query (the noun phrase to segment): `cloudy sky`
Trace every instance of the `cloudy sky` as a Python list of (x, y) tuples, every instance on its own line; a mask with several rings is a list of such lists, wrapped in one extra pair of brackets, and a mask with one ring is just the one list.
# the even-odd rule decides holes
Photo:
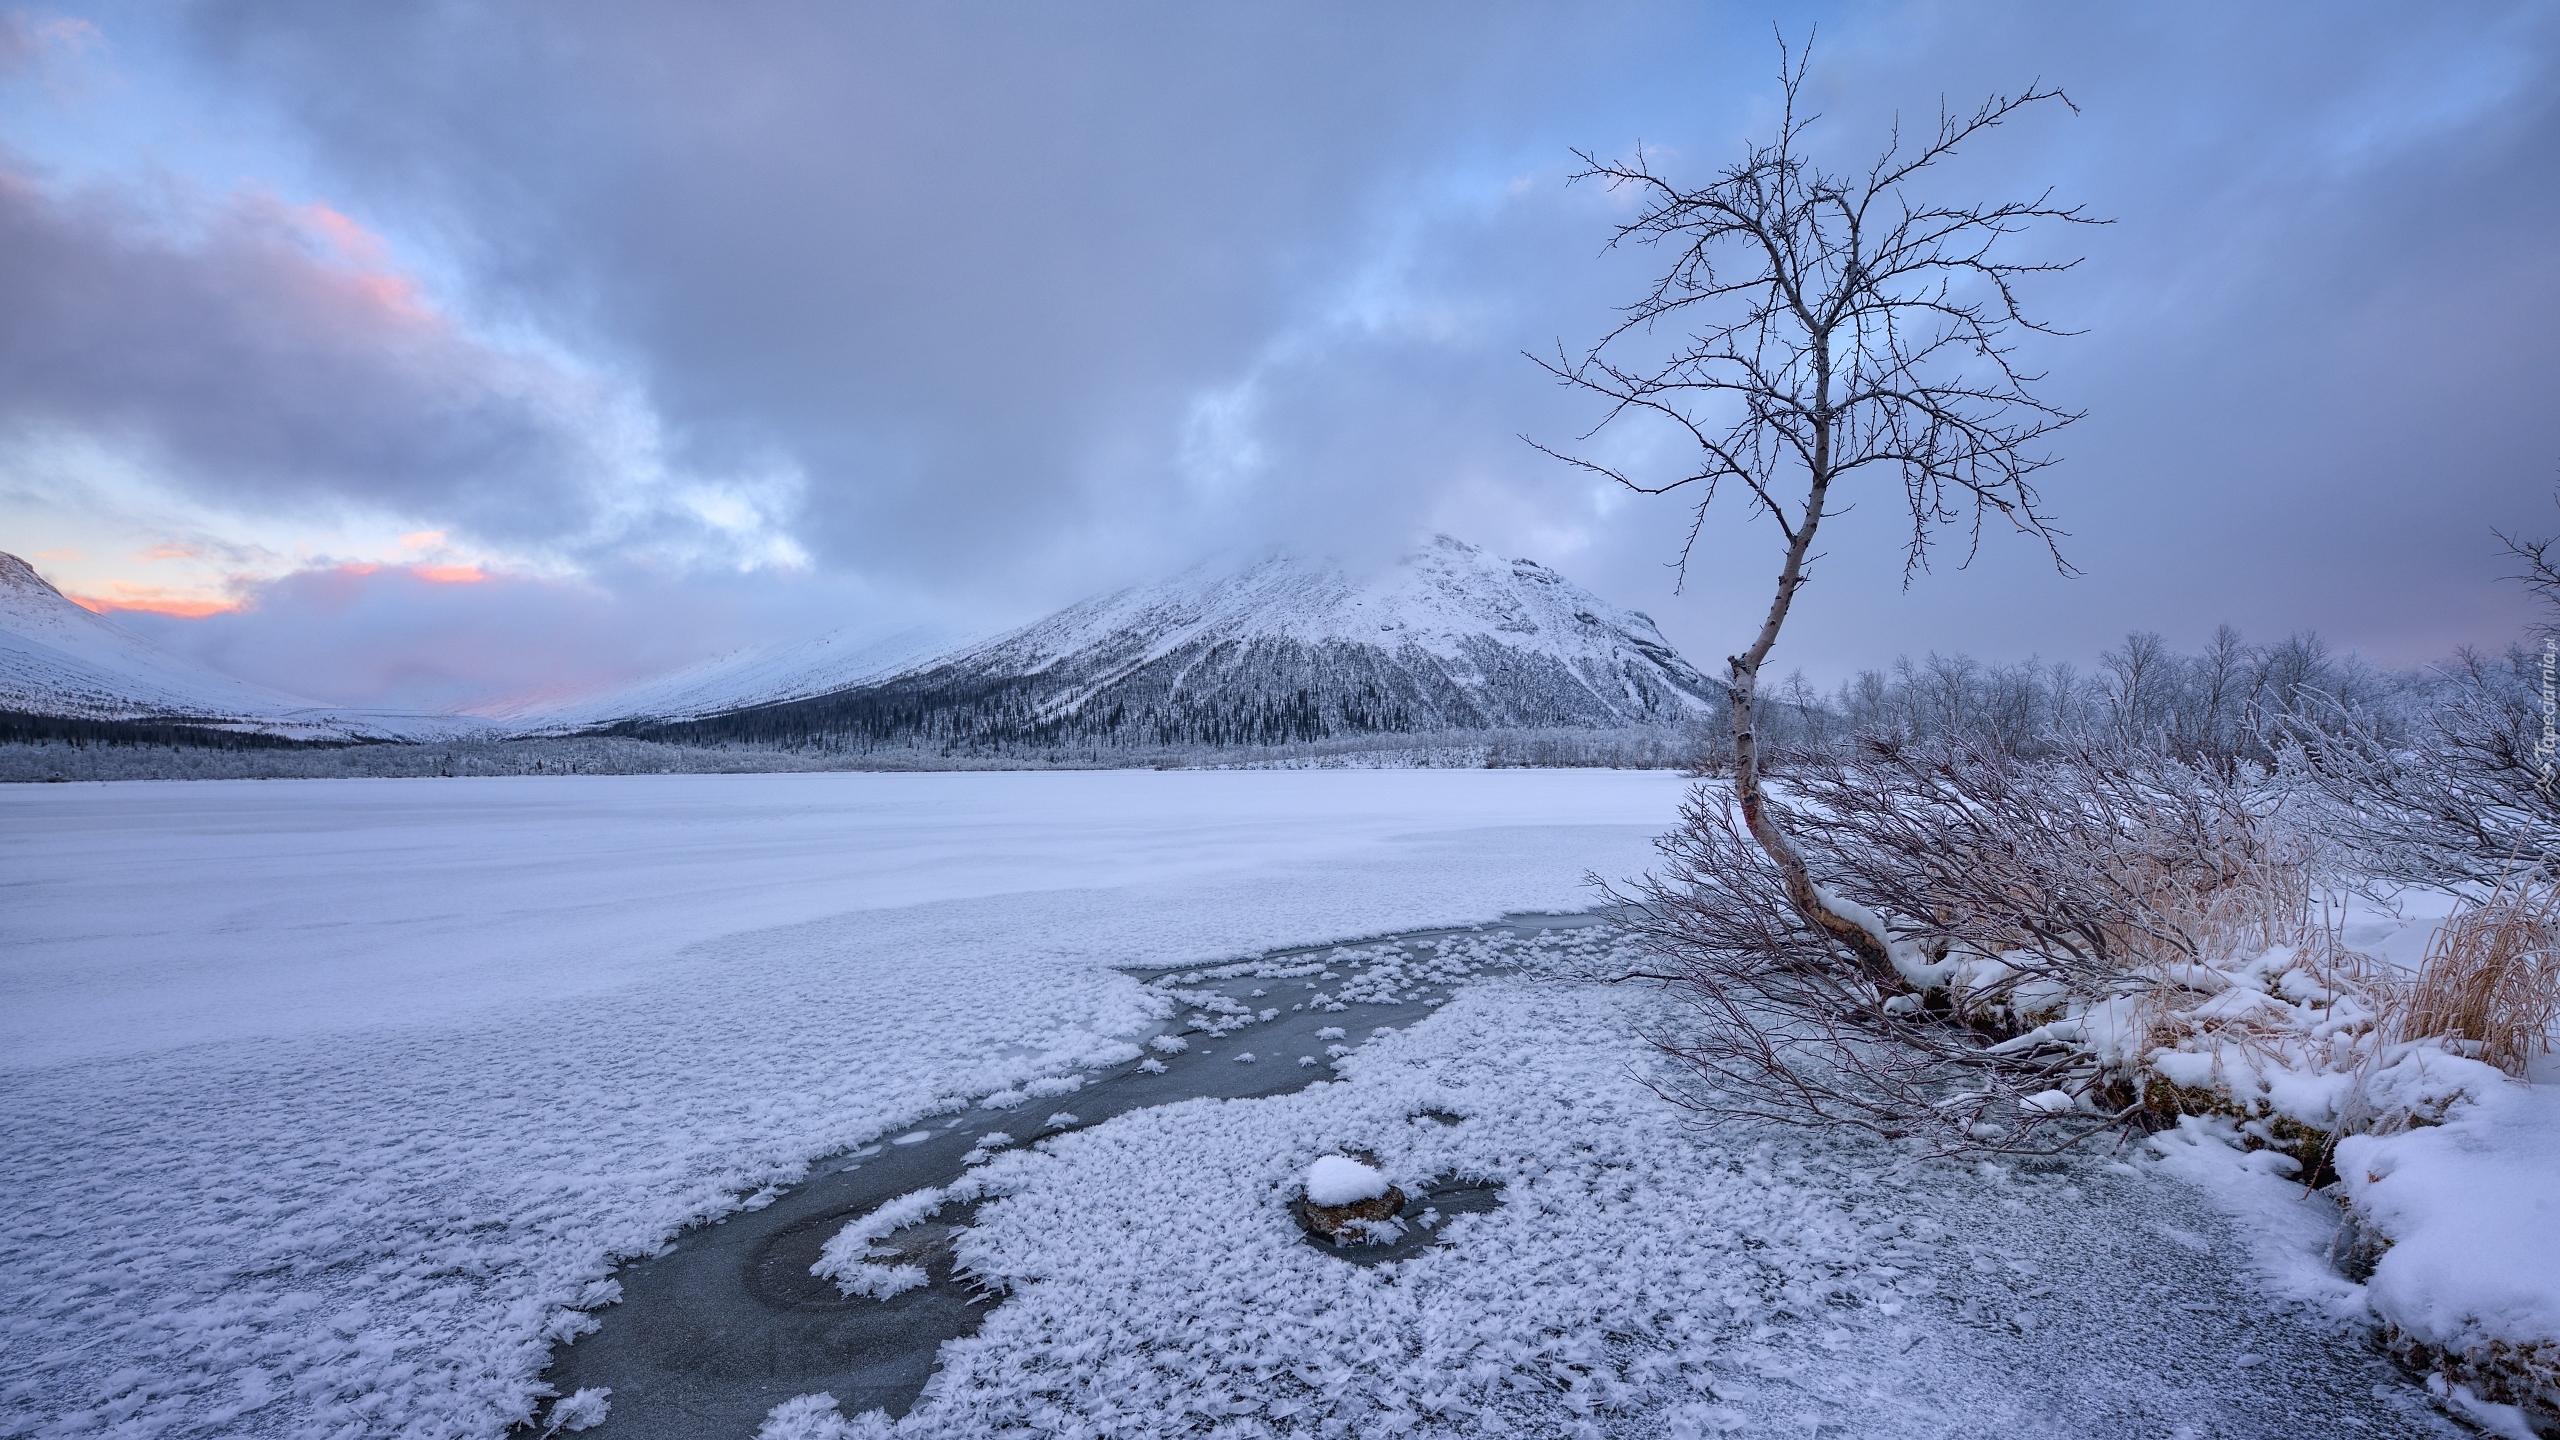
[(1369, 563), (1436, 529), (1543, 562), (1657, 619), (1696, 658), (1734, 649), (1763, 604), (1776, 541), (1737, 509), (1711, 523), (1681, 595), (1672, 593), (1683, 506), (1595, 486), (1517, 438), (1568, 440), (1595, 417), (1519, 354), (1591, 340), (1645, 279), (1644, 258), (1601, 254), (1624, 199), (1567, 182), (1576, 146), (1705, 181), (1772, 119), (1775, 26), (1816, 38), (1810, 85), (1825, 154), (1861, 161), (1894, 123), (2044, 79), (2074, 99), (1990, 137), (1939, 182), (1953, 200), (2055, 191), (2116, 223), (2026, 244), (2087, 259), (2032, 299), (2078, 337), (2035, 348), (2052, 399), (2086, 411), (2045, 485), (2078, 577), (2015, 543), (1902, 583), (1892, 492), (1841, 520), (1776, 663), (1829, 679), (1908, 650), (2084, 659), (2131, 627), (2193, 645), (2225, 619), (2262, 639), (2305, 628), (2391, 664), (2517, 631), (2490, 529), (2559, 530), (2560, 9), (2545, 3), (2405, 5), (666, 5), (550, 0), (479, 5), (164, 4), (0, 10), (0, 546), (166, 643), (255, 680), (333, 701), (453, 705), (640, 675), (734, 646), (846, 626), (992, 626), (1233, 548), (1286, 543)]

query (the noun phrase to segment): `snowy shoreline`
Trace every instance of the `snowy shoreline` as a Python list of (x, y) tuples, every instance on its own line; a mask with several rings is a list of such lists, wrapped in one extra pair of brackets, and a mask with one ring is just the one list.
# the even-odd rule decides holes
[[(935, 1369), (941, 1342), (974, 1332), (1003, 1293), (981, 1289), (951, 1267), (952, 1226), (966, 1224), (974, 1202), (938, 1198), (1000, 1150), (1098, 1126), (1135, 1110), (1195, 1099), (1258, 1100), (1334, 1079), (1342, 1058), (1379, 1034), (1423, 1019), (1481, 968), (1559, 952), (1605, 955), (1609, 937), (1586, 917), (1523, 918), (1518, 921), (1279, 952), (1241, 963), (1144, 975), (1154, 989), (1184, 1002), (1136, 1059), (982, 1097), (971, 1108), (814, 1163), (810, 1179), (679, 1237), (662, 1253), (624, 1264), (613, 1277), (622, 1298), (596, 1314), (597, 1330), (556, 1347), (544, 1380), (564, 1398), (542, 1418), (576, 1414), (576, 1395), (608, 1396), (613, 1435), (683, 1439), (717, 1432), (752, 1433), (772, 1405), (774, 1386), (829, 1391), (856, 1408), (904, 1414)], [(839, 1253), (859, 1258), (865, 1246), (845, 1243), (850, 1219), (895, 1212), (919, 1227), (877, 1226), (899, 1261), (919, 1265), (893, 1293), (840, 1290)], [(1350, 1257), (1367, 1262), (1410, 1253), (1435, 1237), (1422, 1229), (1406, 1244)], [(855, 1264), (859, 1277), (884, 1279), (900, 1272)]]

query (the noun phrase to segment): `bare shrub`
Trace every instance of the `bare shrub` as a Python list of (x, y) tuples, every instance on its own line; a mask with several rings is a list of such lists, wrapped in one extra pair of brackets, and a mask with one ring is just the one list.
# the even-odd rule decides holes
[(1671, 1098), (1728, 1119), (1853, 1127), (1920, 1140), (1945, 1153), (2058, 1149), (2139, 1111), (2134, 1073), (2156, 1033), (2199, 998), (2231, 985), (2223, 963), (2310, 937), (2312, 888), (2304, 856), (2288, 852), (2262, 798), (2227, 772), (2136, 749), (2087, 745), (2035, 762), (1960, 739), (1920, 746), (1871, 735), (1843, 754), (1802, 756), (1774, 797), (1827, 899), (1871, 928), (1893, 958), (1893, 974), (1881, 981), (1840, 953), (1836, 938), (1806, 922), (1720, 788), (1694, 791), (1657, 874), (1615, 897), (1688, 1007), (1682, 1024), (1649, 1037), (1693, 1076)]
[(2560, 889), (2543, 883), (2500, 888), (2489, 899), (2461, 908), (2438, 929), (2416, 977), (2397, 997), (2390, 1023), (2394, 1039), (2450, 1038), (2477, 1048), (2477, 1057), (2519, 1077), (2536, 1054), (2548, 1049), (2552, 1024), (2560, 1015)]
[(2273, 727), (2284, 756), (2287, 783), (2308, 811), (2307, 818), (2352, 853), (2359, 871), (2381, 885), (2491, 888), (2520, 873), (2560, 876), (2560, 786), (2543, 742), (2541, 658), (2518, 647), (2497, 658), (2467, 651), (2437, 671), (2424, 715), (2404, 734), (2395, 733), (2389, 717), (2334, 700), (2308, 704)]

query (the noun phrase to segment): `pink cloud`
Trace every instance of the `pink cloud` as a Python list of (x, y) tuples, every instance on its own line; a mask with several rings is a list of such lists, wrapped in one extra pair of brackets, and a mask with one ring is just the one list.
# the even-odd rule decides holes
[(213, 598), (115, 582), (110, 585), (111, 595), (66, 592), (66, 598), (97, 614), (136, 613), (193, 619), (231, 613), (242, 608), (241, 601)]

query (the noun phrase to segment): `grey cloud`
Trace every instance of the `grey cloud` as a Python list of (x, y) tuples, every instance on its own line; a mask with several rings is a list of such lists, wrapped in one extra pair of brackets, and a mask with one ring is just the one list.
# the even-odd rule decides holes
[(535, 362), (478, 346), (397, 288), (397, 278), (318, 251), (309, 220), (260, 195), (231, 196), (190, 207), (188, 234), (177, 234), (129, 197), (96, 191), (55, 196), (24, 174), (0, 170), (0, 424), (15, 430), (68, 429), (138, 447), (173, 480), (252, 511), (356, 499), (411, 513), (451, 517), (457, 527), (508, 540), (551, 536), (577, 524), (604, 463), (584, 436), (578, 383)]
[[(1516, 354), (1593, 335), (1639, 270), (1601, 258), (1607, 197), (1561, 187), (1568, 145), (1621, 153), (1639, 138), (1702, 177), (1768, 120), (1768, 17), (1681, 7), (1544, 8), (288, 6), (212, 5), (188, 12), (205, 73), (308, 137), (314, 165), (366, 212), (445, 245), (478, 313), (525, 323), (636, 384), (666, 425), (674, 462), (707, 473), (785, 463), (806, 478), (796, 532), (825, 570), (957, 604), (1022, 608), (1176, 564), (1208, 545), (1285, 538), (1372, 549), (1431, 521), (1542, 558), (1659, 619), (1685, 649), (1718, 655), (1764, 598), (1769, 547), (1734, 514), (1709, 537), (1685, 600), (1668, 596), (1678, 506), (1596, 495), (1512, 436), (1568, 437), (1591, 418)], [(1860, 157), (1889, 122), (2040, 76), (2066, 84), (2083, 107), (2005, 132), (1947, 175), (1962, 194), (2054, 185), (2118, 224), (2074, 237), (2088, 264), (2042, 294), (2045, 313), (2091, 332), (2043, 352), (2056, 398), (2091, 409), (2048, 487), (2086, 577), (2063, 581), (2018, 546), (1901, 591), (1891, 496), (1874, 496), (1840, 528), (1783, 659), (1828, 671), (1927, 648), (2085, 656), (2131, 625), (2193, 641), (2227, 618), (2262, 636), (2310, 624), (2398, 660), (2505, 633), (2519, 612), (2494, 584), (2488, 526), (2538, 524), (2559, 447), (2546, 414), (2560, 301), (2545, 255), (2560, 195), (2555, 18), (2540, 5), (2079, 8), (1870, 4), (1783, 13), (1791, 33), (1822, 20), (1815, 72), (1827, 140)], [(469, 497), (476, 444), (515, 458), (550, 443), (499, 413), (448, 434), (393, 407), (270, 458), (378, 445), (385, 488)]]
[(1363, 231), (1522, 93), (1595, 64), (1613, 26), (1582, 36), (1483, 11), (1194, 7), (747, 7), (420, 11), (239, 9), (216, 25), (215, 43), (290, 104), (368, 203), (461, 218), (487, 285), (645, 373), (650, 394), (704, 464), (763, 447), (790, 454), (812, 477), (808, 539), (830, 562), (973, 581), (1050, 561), (1050, 541), (1137, 548), (1151, 565), (1200, 540), (1176, 441), (1197, 396), (1245, 376), (1272, 336), (1300, 322), (1305, 301), (1362, 262)]

